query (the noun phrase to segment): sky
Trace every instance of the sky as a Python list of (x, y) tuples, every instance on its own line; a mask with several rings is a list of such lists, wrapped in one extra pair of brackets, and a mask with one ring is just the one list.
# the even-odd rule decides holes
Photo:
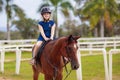
[[(16, 4), (23, 9), (28, 18), (33, 18), (31, 19), (39, 20), (37, 19), (42, 20), (40, 19), (40, 15), (41, 14), (37, 13), (38, 8), (42, 2), (42, 0), (13, 0), (14, 2), (12, 3)], [(1, 31), (6, 31), (6, 18), (5, 11), (1, 12), (0, 13), (0, 31), (3, 30)], [(64, 18), (63, 17), (60, 13), (59, 11), (58, 14), (58, 25), (60, 25), (64, 22), (65, 22)], [(72, 1), (71, 3), (74, 5), (77, 5)], [(75, 17), (73, 16), (71, 17), (75, 19)], [(79, 19), (77, 18), (76, 18), (77, 20)]]
[[(38, 8), (42, 2), (41, 0), (14, 0), (13, 4), (14, 3), (18, 5), (18, 6), (24, 10), (26, 15), (27, 15), (28, 18), (36, 19), (36, 20), (40, 19), (40, 15), (41, 14), (37, 13)], [(4, 11), (0, 13), (0, 31), (3, 30), (1, 31), (6, 31), (6, 18), (5, 11)], [(58, 18), (60, 21), (59, 20), (59, 25), (63, 23), (64, 20), (63, 19), (60, 14), (58, 14)]]

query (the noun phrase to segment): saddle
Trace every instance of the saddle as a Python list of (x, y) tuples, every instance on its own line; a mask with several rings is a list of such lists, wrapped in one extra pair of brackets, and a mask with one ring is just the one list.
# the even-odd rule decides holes
[(44, 48), (46, 45), (47, 44), (52, 40), (47, 40), (49, 41), (43, 41), (43, 42), (37, 53), (37, 55), (35, 57), (36, 66), (38, 64), (41, 66), (42, 65), (40, 60), (42, 52), (43, 52)]

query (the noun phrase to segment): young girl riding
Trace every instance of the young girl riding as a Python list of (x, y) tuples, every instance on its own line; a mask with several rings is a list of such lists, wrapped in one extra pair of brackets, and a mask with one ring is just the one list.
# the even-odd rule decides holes
[(35, 63), (35, 59), (34, 59), (36, 55), (38, 52), (38, 50), (43, 42), (44, 41), (53, 40), (54, 38), (55, 28), (55, 24), (53, 20), (50, 20), (51, 15), (51, 11), (49, 7), (44, 7), (41, 9), (41, 13), (43, 20), (44, 21), (40, 21), (38, 24), (38, 26), (40, 33), (40, 34), (38, 38), (38, 40), (34, 48), (33, 53), (33, 57), (30, 62), (33, 66)]

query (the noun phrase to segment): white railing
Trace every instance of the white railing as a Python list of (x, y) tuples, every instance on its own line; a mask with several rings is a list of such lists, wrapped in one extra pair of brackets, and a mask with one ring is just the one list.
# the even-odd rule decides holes
[(0, 40), (0, 46), (3, 45), (16, 45), (29, 44), (33, 44), (38, 40), (33, 39), (29, 39), (27, 40)]
[(22, 49), (25, 49), (30, 51), (31, 48), (31, 51), (34, 44), (36, 41), (35, 39), (31, 40), (0, 40), (0, 54), (1, 52), (0, 65), (1, 63), (0, 70), (3, 74), (4, 72), (4, 63), (5, 59), (4, 61), (5, 57), (5, 52), (13, 51), (16, 52), (16, 68), (15, 73), (18, 74), (19, 74), (20, 67), (21, 55), (21, 51), (26, 51)]
[[(82, 48), (100, 48), (113, 47), (114, 49), (118, 46), (120, 46), (120, 37), (107, 37), (105, 38), (80, 38), (78, 41), (79, 47)], [(27, 40), (0, 40), (0, 46), (7, 45), (11, 45), (9, 46), (14, 45), (23, 45), (27, 44), (31, 45), (29, 44), (33, 45), (36, 41), (35, 39), (31, 39)]]
[[(80, 65), (80, 67), (77, 71), (77, 80), (82, 80), (82, 66), (81, 61), (81, 55), (79, 54), (81, 50), (82, 51), (89, 51), (89, 54), (92, 54), (92, 51), (102, 51), (104, 59), (104, 63), (105, 75), (105, 80), (112, 80), (112, 53), (120, 51), (120, 49), (117, 49), (117, 47), (120, 47), (120, 38), (119, 37), (117, 38), (80, 38), (78, 41), (79, 51), (78, 52), (79, 56), (77, 57), (80, 57), (79, 59)], [(109, 70), (108, 68), (107, 57), (106, 53), (107, 54), (105, 49), (109, 47), (110, 47), (114, 48), (110, 50), (109, 53)]]
[[(109, 42), (114, 42), (115, 44), (116, 41), (120, 41), (120, 37), (105, 37), (101, 38), (81, 38), (77, 41), (81, 43), (88, 42), (100, 42), (104, 43)], [(0, 45), (4, 45), (7, 44), (5, 45), (9, 44), (13, 44), (11, 45), (16, 44), (32, 44), (36, 42), (38, 40), (34, 39), (30, 39), (26, 40), (0, 40)]]
[(97, 41), (95, 42), (102, 41), (120, 41), (120, 37), (101, 37), (103, 38), (99, 37), (97, 38), (79, 38), (78, 41), (83, 41), (90, 42), (94, 42)]
[(120, 53), (120, 49), (111, 49), (109, 52), (109, 76), (110, 80), (112, 80), (112, 55), (115, 53)]
[(115, 38), (111, 37), (112, 38), (80, 38), (78, 41), (78, 46), (81, 48), (102, 48), (113, 47), (115, 50), (119, 45), (120, 47), (120, 37)]
[(0, 67), (0, 72), (4, 73), (4, 66), (5, 56), (5, 52), (9, 52), (12, 51), (16, 52), (16, 66), (15, 73), (18, 74), (19, 74), (20, 68), (21, 56), (21, 52), (24, 51), (32, 51), (33, 44), (26, 44), (22, 45), (24, 44), (20, 45), (9, 45), (11, 44), (7, 45), (0, 46), (0, 54), (1, 52), (0, 57), (1, 55), (0, 62), (1, 66)]
[(77, 73), (77, 80), (82, 80), (82, 69), (81, 56), (80, 51), (101, 51), (103, 54), (104, 63), (105, 75), (105, 80), (109, 80), (108, 67), (107, 58), (107, 54), (105, 49), (104, 48), (102, 49), (81, 49), (79, 48), (78, 52), (77, 55), (78, 53), (78, 58), (80, 66), (78, 70), (76, 71)]

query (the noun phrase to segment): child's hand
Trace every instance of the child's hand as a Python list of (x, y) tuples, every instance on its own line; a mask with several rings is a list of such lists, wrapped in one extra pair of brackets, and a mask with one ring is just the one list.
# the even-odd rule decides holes
[(52, 39), (54, 38), (50, 37), (51, 40), (54, 40)]
[(51, 39), (46, 37), (45, 40), (46, 41), (50, 40)]

